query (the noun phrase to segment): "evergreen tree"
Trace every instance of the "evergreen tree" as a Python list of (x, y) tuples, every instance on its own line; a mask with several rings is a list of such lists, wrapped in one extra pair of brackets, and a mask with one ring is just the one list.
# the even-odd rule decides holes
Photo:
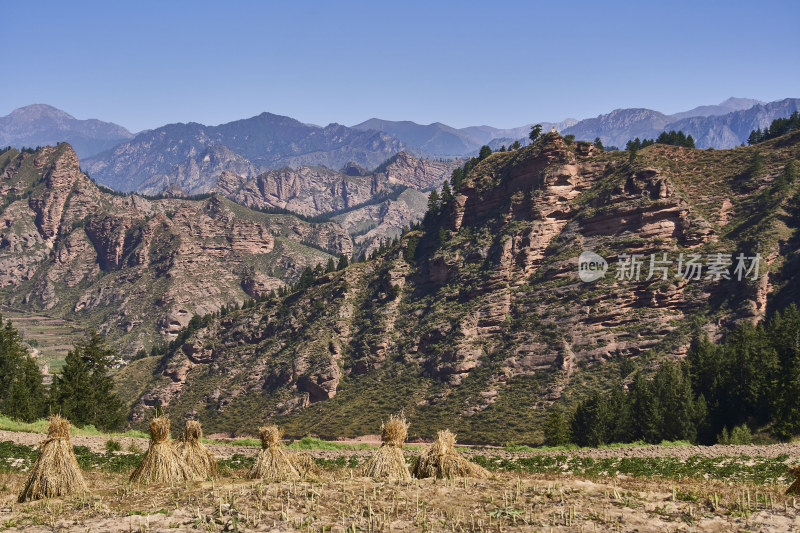
[(345, 254), (341, 254), (337, 265), (337, 270), (341, 270), (347, 268), (349, 264), (348, 258)]
[(752, 130), (748, 138), (748, 144), (754, 144), (775, 138), (790, 132), (800, 129), (800, 113), (795, 111), (787, 118), (779, 118), (774, 120), (769, 127), (765, 127), (763, 131), (759, 128), (755, 130)]
[(301, 291), (306, 289), (312, 285), (315, 279), (315, 276), (313, 270), (307, 266), (301, 274), (300, 278), (295, 286), (295, 291)]
[(439, 196), (438, 192), (434, 188), (429, 195), (428, 200), (427, 211), (425, 217), (426, 220), (429, 220), (437, 214), (439, 210)]
[(600, 137), (596, 137), (593, 144), (598, 149), (602, 151), (604, 150), (604, 147)]
[(464, 174), (462, 168), (457, 168), (452, 171), (450, 182), (452, 186), (452, 190), (457, 192), (461, 187), (462, 182)]
[(797, 180), (797, 171), (794, 159), (789, 159), (785, 165), (782, 173), (778, 179), (777, 184), (779, 189), (785, 189)]
[(447, 204), (452, 200), (453, 196), (450, 189), (449, 185), (446, 180), (443, 185), (441, 197), (441, 203), (443, 206)]
[(478, 160), (483, 160), (490, 156), (492, 154), (492, 150), (491, 149), (488, 145), (483, 145), (480, 149), (478, 157)]
[(542, 127), (541, 124), (535, 124), (535, 125), (531, 127), (531, 130), (529, 134), (529, 138), (531, 142), (535, 142), (540, 136), (542, 131)]
[(330, 257), (327, 262), (327, 264), (325, 269), (325, 273), (330, 273), (335, 271), (336, 270), (336, 266), (333, 257)]
[(512, 150), (519, 150), (522, 146), (519, 140), (517, 140), (512, 143), (509, 149)]
[(561, 411), (557, 409), (551, 409), (544, 426), (543, 431), (547, 446), (561, 446), (569, 443), (571, 440), (570, 428), (568, 422)]
[(4, 323), (0, 315), (0, 413), (15, 419), (29, 422), (46, 414), (47, 400), (46, 392), (42, 383), (42, 375), (37, 365), (24, 346), (21, 337), (9, 320)]
[(91, 424), (103, 430), (111, 430), (120, 428), (125, 418), (122, 403), (113, 391), (114, 385), (113, 380), (108, 374), (112, 361), (113, 353), (96, 331), (91, 331), (87, 340), (74, 346), (67, 356), (61, 375), (56, 378), (53, 385), (53, 398), (56, 408), (67, 418), (77, 426)]
[(608, 408), (603, 394), (596, 393), (586, 400), (580, 403), (573, 414), (571, 422), (571, 430), (573, 438), (573, 442), (581, 446), (597, 446), (608, 443), (609, 423)]
[(650, 385), (641, 373), (637, 372), (629, 389), (628, 400), (630, 407), (632, 431), (632, 440), (644, 440), (651, 443), (660, 442), (661, 410), (657, 398), (653, 392)]

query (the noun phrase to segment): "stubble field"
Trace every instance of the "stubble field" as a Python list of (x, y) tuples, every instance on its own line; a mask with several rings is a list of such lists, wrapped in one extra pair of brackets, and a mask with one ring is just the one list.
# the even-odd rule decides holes
[[(800, 449), (797, 445), (688, 447), (646, 447), (571, 451), (513, 452), (495, 449), (463, 449), (463, 453), (492, 472), (490, 479), (416, 480), (409, 482), (376, 481), (356, 476), (353, 470), (373, 452), (369, 449), (311, 450), (323, 472), (315, 479), (301, 482), (263, 483), (243, 479), (258, 449), (250, 446), (210, 445), (220, 461), (220, 478), (213, 482), (143, 486), (127, 484), (127, 478), (148, 445), (145, 439), (117, 438), (121, 451), (106, 452), (107, 437), (72, 437), (90, 492), (72, 497), (17, 504), (15, 498), (36, 455), (35, 445), (44, 437), (38, 434), (3, 432), (0, 436), (0, 530), (5, 531), (356, 531), (787, 531), (800, 529), (797, 499), (784, 494), (789, 482), (788, 466), (800, 460)], [(409, 463), (420, 450), (414, 446), (405, 453)]]

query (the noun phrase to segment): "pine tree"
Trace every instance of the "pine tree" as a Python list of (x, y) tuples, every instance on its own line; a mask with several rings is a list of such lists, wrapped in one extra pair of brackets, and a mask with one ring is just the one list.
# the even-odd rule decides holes
[(114, 381), (108, 374), (114, 352), (108, 348), (96, 331), (92, 331), (85, 342), (77, 344), (68, 353), (61, 375), (57, 377), (54, 383), (53, 399), (56, 407), (64, 417), (68, 418), (77, 426), (91, 424), (101, 429), (108, 430), (118, 429), (126, 419), (122, 403), (113, 391)]
[(441, 202), (442, 206), (446, 205), (452, 200), (453, 196), (450, 189), (449, 185), (447, 181), (445, 181), (442, 188), (441, 198)]
[(9, 320), (4, 323), (0, 315), (0, 412), (12, 418), (29, 422), (45, 414), (47, 403), (47, 395), (42, 382), (42, 374), (35, 362), (23, 345), (21, 337)]
[(581, 446), (597, 446), (608, 443), (609, 425), (609, 419), (607, 406), (604, 396), (600, 394), (595, 394), (579, 404), (573, 414), (571, 422), (572, 441)]
[(651, 443), (660, 442), (661, 411), (658, 404), (658, 400), (653, 393), (650, 385), (641, 373), (637, 372), (629, 389), (628, 398), (630, 407), (632, 430), (632, 436), (635, 440), (641, 439)]
[(483, 160), (490, 156), (492, 154), (492, 150), (491, 149), (488, 145), (483, 145), (480, 149), (478, 157), (479, 160)]
[(439, 194), (434, 188), (429, 195), (428, 200), (427, 210), (425, 218), (429, 220), (438, 213), (439, 209)]
[(462, 168), (457, 168), (452, 171), (450, 182), (452, 186), (452, 190), (458, 192), (461, 186), (463, 179), (463, 172)]
[(604, 150), (604, 147), (600, 137), (596, 137), (593, 144), (598, 149), (602, 151)]
[(335, 271), (336, 270), (336, 266), (333, 257), (330, 257), (327, 262), (327, 264), (325, 269), (325, 273), (330, 273)]
[(567, 444), (571, 441), (571, 437), (569, 425), (562, 412), (557, 409), (551, 409), (543, 428), (544, 437), (548, 446), (561, 446)]
[(346, 268), (349, 266), (349, 262), (347, 257), (345, 254), (341, 254), (337, 265), (337, 270), (341, 270)]
[(529, 138), (531, 142), (535, 142), (540, 136), (542, 131), (542, 127), (541, 124), (535, 124), (535, 125), (531, 127), (531, 130), (529, 134)]

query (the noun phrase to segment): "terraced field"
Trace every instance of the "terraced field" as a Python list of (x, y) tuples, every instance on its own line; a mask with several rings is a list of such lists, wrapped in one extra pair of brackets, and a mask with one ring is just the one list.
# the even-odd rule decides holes
[[(31, 352), (37, 359), (44, 370), (45, 364), (50, 374), (59, 372), (62, 367), (67, 354), (74, 344), (83, 338), (84, 332), (77, 324), (71, 321), (38, 313), (34, 314), (6, 307), (0, 307), (0, 314), (4, 319), (12, 321), (13, 325), (28, 343)], [(52, 380), (52, 376), (46, 374), (46, 381)]]

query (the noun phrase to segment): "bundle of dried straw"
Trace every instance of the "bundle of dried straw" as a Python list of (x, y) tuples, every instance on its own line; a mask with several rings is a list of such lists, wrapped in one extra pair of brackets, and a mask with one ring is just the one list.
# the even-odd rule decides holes
[(413, 475), (418, 478), (426, 478), (430, 477), (441, 478), (464, 477), (486, 478), (490, 475), (485, 469), (460, 455), (455, 448), (455, 435), (448, 430), (438, 431), (436, 441), (416, 459), (413, 470)]
[(382, 445), (363, 467), (363, 475), (377, 479), (387, 479), (410, 480), (411, 475), (406, 464), (402, 449), (403, 444), (407, 436), (408, 424), (404, 416), (391, 415), (381, 428), (382, 438)]
[(275, 425), (261, 426), (259, 432), (262, 448), (255, 462), (247, 474), (248, 479), (260, 479), (268, 481), (297, 480), (301, 478), (301, 474), (294, 464), (290, 455), (286, 453), (281, 444), (281, 439), (284, 432)]
[(217, 469), (217, 462), (215, 456), (199, 441), (202, 437), (202, 431), (200, 423), (189, 419), (186, 424), (183, 436), (178, 445), (178, 451), (186, 464), (192, 473), (194, 479), (199, 480), (203, 480), (216, 477)]
[(130, 477), (130, 482), (149, 483), (175, 483), (193, 479), (192, 472), (174, 446), (170, 438), (170, 422), (168, 418), (161, 416), (151, 419), (150, 426), (151, 441), (148, 449), (141, 463)]
[(56, 415), (51, 417), (47, 439), (42, 443), (39, 455), (18, 497), (20, 503), (31, 500), (64, 496), (88, 490), (70, 442), (70, 424), (68, 420)]

